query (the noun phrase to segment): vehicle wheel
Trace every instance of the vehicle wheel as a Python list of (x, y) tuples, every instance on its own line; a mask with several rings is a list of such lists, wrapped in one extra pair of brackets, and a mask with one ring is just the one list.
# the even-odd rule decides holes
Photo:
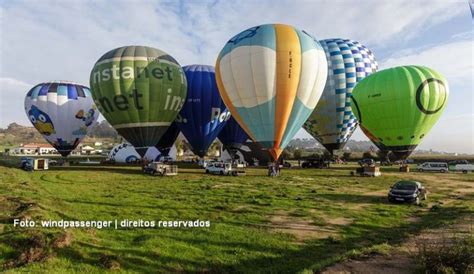
[(224, 172), (222, 171), (220, 171), (220, 175), (224, 175)]
[(419, 172), (423, 172), (423, 169), (418, 169)]
[(466, 170), (461, 171), (465, 174), (467, 174), (469, 172)]
[(209, 174), (209, 170), (206, 169), (205, 173), (208, 174)]
[(154, 169), (151, 173), (151, 175), (155, 176), (156, 175), (156, 171)]
[(420, 205), (420, 198), (418, 197), (416, 197), (415, 202), (416, 205)]
[(439, 171), (442, 173), (445, 173), (447, 171), (443, 169)]

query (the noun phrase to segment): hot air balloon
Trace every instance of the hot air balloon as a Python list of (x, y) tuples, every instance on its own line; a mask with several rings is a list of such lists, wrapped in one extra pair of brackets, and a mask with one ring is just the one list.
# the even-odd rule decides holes
[[(125, 143), (121, 143), (112, 148), (113, 149), (109, 152), (108, 159), (116, 163), (134, 163), (142, 159), (149, 161), (158, 161), (162, 155), (160, 151), (156, 147), (152, 147), (148, 148), (144, 156), (142, 157), (137, 153), (134, 147), (129, 144)], [(174, 157), (175, 159), (175, 154)]]
[(227, 122), (219, 134), (218, 137), (225, 149), (237, 149), (241, 147), (249, 138), (248, 136), (232, 116)]
[(291, 26), (279, 24), (269, 24), (254, 27), (246, 30), (231, 38), (220, 52), (216, 64), (216, 78), (221, 96), (235, 119), (249, 136), (253, 140), (269, 151), (276, 161), (282, 151), (311, 114), (319, 99), (324, 87), (327, 75), (327, 63), (324, 51), (318, 42), (313, 40), (311, 36)]
[(92, 95), (100, 111), (107, 121), (116, 129), (119, 134), (134, 146), (139, 154), (143, 157), (148, 147), (155, 146), (179, 113), (186, 97), (186, 79), (181, 67), (174, 58), (162, 51), (154, 48), (142, 46), (128, 46), (112, 50), (103, 55), (95, 64), (91, 72), (90, 79)]
[(390, 151), (399, 159), (406, 159), (427, 134), (441, 115), (446, 106), (449, 92), (448, 83), (441, 74), (430, 68), (419, 66), (403, 66), (379, 71), (365, 78), (354, 88), (352, 96), (353, 110), (363, 131), (372, 142), (380, 149), (386, 152)]
[(179, 128), (176, 122), (173, 122), (168, 129), (163, 135), (155, 146), (164, 156), (168, 156), (170, 151), (174, 144), (180, 132)]
[(98, 111), (93, 101), (89, 88), (85, 86), (70, 82), (62, 81), (55, 81), (38, 84), (29, 91), (26, 96), (24, 104), (26, 114), (33, 125), (43, 136), (63, 157), (67, 157), (77, 146), (86, 135), (88, 130), (95, 122), (98, 116)]
[(226, 121), (230, 118), (230, 114), (220, 96), (215, 80), (215, 72), (214, 67), (202, 65), (192, 65), (183, 67), (188, 83), (188, 91), (186, 100), (176, 121), (181, 131), (191, 145), (193, 153), (203, 158), (209, 147), (223, 128)]
[(370, 50), (363, 45), (356, 41), (337, 38), (339, 39), (328, 39), (319, 41), (325, 52), (328, 64), (328, 75), (325, 87), (322, 95), (316, 107), (309, 118), (304, 125), (304, 128), (332, 154), (334, 150), (341, 149), (349, 139), (357, 126), (357, 121), (352, 111), (350, 98), (355, 85), (365, 77), (376, 71), (378, 66), (374, 56)]

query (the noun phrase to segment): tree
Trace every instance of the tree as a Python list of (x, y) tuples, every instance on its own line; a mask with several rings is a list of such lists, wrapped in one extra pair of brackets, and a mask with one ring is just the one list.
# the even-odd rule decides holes
[(333, 156), (329, 151), (325, 150), (324, 149), (323, 155), (323, 159), (328, 160), (332, 159), (333, 157)]
[(342, 158), (343, 160), (347, 162), (348, 161), (349, 161), (351, 156), (351, 152), (344, 152)]
[(365, 159), (366, 158), (373, 158), (373, 156), (371, 152), (369, 151), (365, 151), (367, 152), (364, 152), (362, 157)]
[(289, 153), (289, 151), (285, 149), (282, 153), (280, 159), (285, 160), (291, 158), (292, 155), (290, 151)]
[(293, 158), (296, 159), (300, 159), (302, 156), (302, 151), (300, 149), (296, 149), (293, 153)]
[(377, 151), (377, 156), (380, 161), (383, 161), (390, 162), (390, 160), (388, 156), (388, 153), (384, 151), (380, 150)]

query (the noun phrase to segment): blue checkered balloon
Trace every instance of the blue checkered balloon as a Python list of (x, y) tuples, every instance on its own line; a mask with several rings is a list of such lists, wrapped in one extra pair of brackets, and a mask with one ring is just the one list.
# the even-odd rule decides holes
[(325, 51), (328, 63), (328, 75), (324, 91), (320, 100), (310, 117), (304, 125), (304, 128), (328, 150), (332, 153), (335, 149), (341, 149), (349, 139), (353, 132), (357, 126), (357, 120), (352, 112), (350, 99), (353, 89), (357, 83), (365, 77), (377, 71), (378, 67), (377, 63), (373, 54), (368, 48), (358, 42), (353, 40), (336, 38), (319, 41)]

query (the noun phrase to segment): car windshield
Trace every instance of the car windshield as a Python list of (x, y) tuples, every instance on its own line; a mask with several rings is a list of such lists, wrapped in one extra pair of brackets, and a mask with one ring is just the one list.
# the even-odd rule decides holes
[(412, 182), (399, 182), (395, 184), (394, 189), (403, 190), (415, 190), (416, 188), (416, 184)]

